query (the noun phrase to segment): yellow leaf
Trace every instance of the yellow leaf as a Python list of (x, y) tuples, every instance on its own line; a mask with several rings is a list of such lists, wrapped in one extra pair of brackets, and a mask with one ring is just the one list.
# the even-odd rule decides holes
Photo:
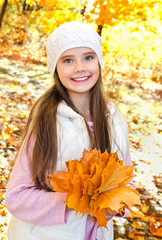
[(87, 195), (84, 195), (80, 200), (79, 208), (78, 209), (79, 212), (82, 212), (83, 216), (89, 209), (90, 197), (87, 193)]
[(64, 172), (59, 171), (54, 174), (52, 175), (49, 175), (48, 179), (49, 179), (52, 185), (54, 191), (58, 191), (67, 192), (72, 186), (71, 182), (69, 178), (70, 177), (67, 177), (68, 174)]
[(97, 211), (95, 216), (96, 216), (98, 224), (98, 225), (102, 227), (102, 226), (106, 227), (107, 223), (106, 216), (106, 209), (101, 209), (103, 210), (98, 209), (98, 211)]
[(76, 213), (80, 212), (84, 215), (88, 211), (90, 212), (91, 216), (96, 218), (99, 226), (106, 227), (107, 222), (106, 217), (106, 208), (111, 213), (115, 211), (121, 214), (125, 211), (125, 208), (128, 208), (136, 204), (140, 204), (139, 193), (131, 188), (130, 186), (126, 186), (130, 181), (133, 177), (133, 166), (123, 166), (123, 161), (119, 161), (117, 153), (113, 153), (109, 154), (106, 150), (103, 154), (98, 150), (94, 149), (89, 151), (84, 151), (81, 159), (80, 160), (67, 161), (66, 165), (67, 165), (68, 172), (57, 172), (54, 174), (49, 176), (54, 191), (63, 191), (68, 193), (65, 202), (69, 208), (73, 208), (76, 212)]
[(2, 138), (8, 140), (10, 137), (11, 136), (7, 133), (3, 133), (5, 134), (2, 134)]
[(99, 205), (100, 207), (100, 209), (107, 208), (109, 208), (118, 212), (124, 203), (125, 204), (129, 206), (131, 206), (135, 204), (140, 204), (139, 195), (139, 193), (131, 188), (132, 187), (120, 187), (122, 188), (113, 189), (109, 191), (104, 192), (98, 195), (97, 199), (96, 200), (96, 209)]
[(103, 172), (102, 177), (102, 182), (100, 188), (102, 192), (112, 189), (120, 187), (125, 186), (132, 180), (133, 176), (133, 166), (124, 166), (120, 165), (119, 161), (112, 161), (108, 163)]

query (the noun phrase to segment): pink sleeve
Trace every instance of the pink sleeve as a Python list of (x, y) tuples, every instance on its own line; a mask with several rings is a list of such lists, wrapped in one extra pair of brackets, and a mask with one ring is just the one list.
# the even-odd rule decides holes
[(98, 228), (98, 224), (96, 220), (92, 219), (88, 214), (86, 228), (85, 240), (96, 240), (97, 232)]
[(132, 163), (131, 159), (129, 145), (128, 148), (126, 156), (125, 163), (124, 165), (132, 165)]
[[(61, 224), (65, 222), (65, 206), (64, 202), (66, 198), (67, 194), (59, 192), (50, 192), (43, 190), (38, 189), (32, 181), (31, 174), (29, 166), (29, 160), (26, 152), (25, 147), (16, 161), (15, 165), (11, 174), (7, 189), (5, 198), (5, 202), (6, 206), (11, 213), (11, 214), (20, 219), (34, 224), (43, 225), (48, 225)], [(30, 154), (32, 153), (32, 145), (29, 149)]]

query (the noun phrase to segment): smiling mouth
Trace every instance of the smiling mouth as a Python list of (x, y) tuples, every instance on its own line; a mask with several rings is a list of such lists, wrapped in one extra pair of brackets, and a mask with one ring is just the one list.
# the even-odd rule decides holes
[(91, 76), (87, 76), (85, 77), (75, 78), (71, 78), (72, 81), (79, 82), (87, 81), (90, 77)]

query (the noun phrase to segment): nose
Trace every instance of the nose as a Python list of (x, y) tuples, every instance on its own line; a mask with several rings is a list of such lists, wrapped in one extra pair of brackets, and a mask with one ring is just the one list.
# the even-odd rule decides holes
[(75, 72), (81, 72), (86, 70), (84, 63), (81, 61), (77, 61), (75, 65)]

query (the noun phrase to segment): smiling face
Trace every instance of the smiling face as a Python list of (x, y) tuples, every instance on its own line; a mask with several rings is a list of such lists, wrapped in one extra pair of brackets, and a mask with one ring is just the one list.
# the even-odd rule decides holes
[(70, 98), (78, 97), (80, 95), (84, 96), (88, 98), (91, 89), (96, 83), (98, 79), (99, 75), (99, 65), (97, 56), (95, 52), (91, 49), (87, 47), (76, 47), (78, 48), (74, 48), (66, 50), (60, 57), (57, 63), (57, 67), (56, 67), (58, 75), (60, 80), (63, 85), (67, 90)]

